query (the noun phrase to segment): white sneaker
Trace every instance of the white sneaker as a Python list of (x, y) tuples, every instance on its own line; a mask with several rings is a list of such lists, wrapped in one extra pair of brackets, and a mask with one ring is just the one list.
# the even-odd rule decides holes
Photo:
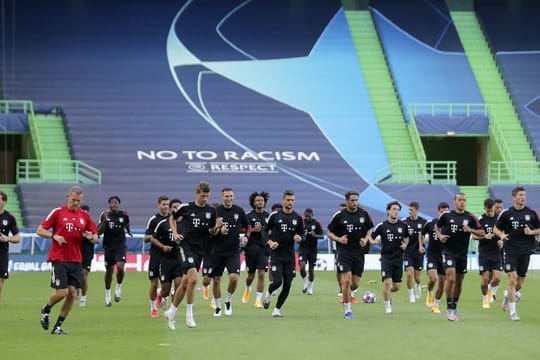
[(416, 300), (419, 300), (422, 296), (421, 286), (422, 285), (419, 284), (415, 285), (415, 294)]
[(80, 301), (79, 306), (82, 307), (86, 307), (86, 300), (81, 298)]
[(186, 324), (188, 328), (195, 328), (197, 326), (195, 322), (193, 317), (186, 317)]
[(168, 327), (172, 330), (176, 330), (175, 324), (176, 322), (174, 318), (169, 312), (169, 310), (168, 310), (164, 312), (164, 315), (168, 322)]
[(392, 314), (392, 309), (391, 307), (387, 307), (386, 309), (385, 307), (385, 314)]
[(272, 312), (272, 316), (275, 317), (283, 317), (280, 311), (280, 309), (276, 308), (274, 308)]
[(515, 321), (520, 321), (520, 317), (516, 314), (518, 313), (512, 313), (514, 314), (510, 314), (510, 320)]
[(409, 301), (409, 303), (415, 303), (416, 301), (416, 299), (414, 295), (412, 296), (410, 296)]
[(232, 315), (232, 306), (231, 302), (225, 302), (225, 308), (224, 312), (226, 316), (228, 316)]
[(308, 285), (307, 289), (307, 293), (308, 295), (312, 295), (313, 293), (313, 287), (312, 285)]
[(105, 297), (105, 305), (106, 307), (110, 307), (111, 305), (111, 296), (110, 294), (106, 294)]

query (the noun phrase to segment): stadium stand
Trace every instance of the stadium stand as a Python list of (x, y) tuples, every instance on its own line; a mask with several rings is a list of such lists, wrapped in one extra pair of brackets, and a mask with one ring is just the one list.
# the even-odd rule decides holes
[[(56, 104), (51, 111), (63, 113), (72, 159), (84, 161), (102, 171), (102, 185), (85, 185), (85, 201), (91, 206), (94, 217), (105, 208), (107, 198), (113, 193), (121, 197), (123, 208), (131, 214), (133, 228), (142, 228), (154, 212), (157, 197), (164, 193), (190, 202), (196, 183), (207, 179), (214, 187), (213, 202), (219, 202), (219, 189), (230, 185), (236, 190), (236, 202), (246, 208), (249, 192), (264, 190), (271, 192), (270, 202), (279, 202), (284, 188), (293, 188), (297, 194), (297, 211), (310, 206), (325, 224), (342, 200), (342, 194), (349, 189), (367, 190), (371, 173), (386, 166), (386, 158), (340, 1), (299, 1), (293, 11), (286, 2), (253, 1), (243, 7), (241, 1), (219, 2), (210, 9), (200, 2), (166, 1), (155, 7), (144, 1), (92, 2), (82, 11), (71, 11), (73, 4), (64, 2), (49, 5), (23, 0), (16, 4), (26, 22), (6, 25), (17, 30), (17, 73), (8, 75), (6, 97), (31, 99), (42, 104)], [(70, 184), (28, 184), (18, 185), (27, 226), (33, 229), (52, 207), (60, 205)], [(384, 217), (384, 204), (369, 202), (365, 204), (376, 220)], [(334, 103), (322, 100), (331, 95), (340, 99)], [(256, 71), (260, 84), (250, 83)], [(184, 60), (184, 54), (192, 63), (176, 63)], [(339, 67), (333, 62), (337, 54), (340, 60)], [(175, 52), (181, 46), (185, 52), (179, 55)], [(365, 150), (357, 151), (360, 143)]]
[(537, 159), (540, 159), (540, 109), (537, 102), (540, 97), (540, 85), (537, 81), (540, 77), (540, 39), (532, 34), (538, 34), (540, 27), (537, 16), (540, 11), (540, 3), (533, 0), (523, 0), (514, 2), (497, 0), (495, 1), (475, 0), (475, 10), (491, 46), (492, 50), (495, 54), (497, 63), (505, 80), (506, 85), (511, 95), (529, 140), (533, 147)]

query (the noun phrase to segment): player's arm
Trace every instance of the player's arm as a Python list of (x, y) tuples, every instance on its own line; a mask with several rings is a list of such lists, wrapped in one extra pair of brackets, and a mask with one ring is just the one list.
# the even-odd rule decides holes
[(13, 234), (10, 236), (0, 233), (0, 242), (11, 243), (15, 244), (20, 242), (20, 235), (19, 233)]
[(109, 214), (107, 213), (109, 212), (103, 212), (100, 217), (100, 221), (98, 227), (98, 235), (102, 235), (104, 233), (106, 226), (107, 221), (106, 220)]
[(419, 248), (418, 249), (419, 253), (425, 253), (424, 240), (421, 232), (420, 230), (417, 234), (418, 238), (418, 244)]
[(360, 239), (360, 246), (364, 247), (369, 243), (371, 243), (370, 238), (371, 240), (371, 235), (372, 229), (369, 229), (367, 233), (366, 232), (366, 236)]

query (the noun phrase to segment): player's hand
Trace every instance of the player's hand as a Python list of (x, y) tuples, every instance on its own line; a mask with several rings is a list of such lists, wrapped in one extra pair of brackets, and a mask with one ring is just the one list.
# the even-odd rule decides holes
[(262, 226), (259, 222), (258, 224), (251, 228), (251, 232), (261, 232), (262, 230)]
[(524, 234), (527, 235), (533, 235), (533, 230), (531, 230), (527, 224), (525, 224), (524, 229)]
[(0, 242), (5, 242), (6, 244), (9, 240), (9, 237), (1, 233), (0, 234)]
[(501, 234), (500, 238), (502, 241), (507, 241), (508, 239), (508, 235), (506, 233), (502, 232), (502, 236)]
[(248, 237), (244, 235), (243, 235), (240, 240), (240, 245), (241, 247), (245, 247), (248, 241)]
[(491, 240), (493, 238), (494, 234), (492, 233), (486, 233), (484, 237), (484, 239)]
[(56, 234), (54, 235), (53, 235), (52, 239), (56, 241), (59, 245), (64, 245), (62, 244), (67, 243), (64, 238), (63, 236)]
[(179, 243), (184, 240), (184, 236), (181, 234), (174, 234), (174, 241), (178, 243)]
[(367, 245), (368, 241), (369, 240), (365, 238), (361, 238), (359, 242), (359, 243), (361, 247), (365, 247)]
[(169, 253), (171, 252), (173, 248), (170, 246), (165, 245), (165, 246), (162, 247), (162, 251), (165, 253)]
[(502, 249), (504, 244), (503, 240), (498, 240), (497, 243), (498, 248), (501, 249)]
[(279, 243), (271, 240), (269, 240), (268, 243), (269, 248), (273, 250), (277, 248), (279, 245)]
[(216, 220), (216, 227), (221, 227), (223, 224), (223, 218), (221, 217), (217, 217)]
[(348, 236), (346, 235), (342, 235), (344, 236), (339, 237), (336, 239), (339, 243), (343, 244), (347, 244), (348, 242)]
[(221, 225), (220, 230), (221, 234), (223, 235), (227, 235), (229, 232), (229, 228), (227, 226)]
[(425, 251), (425, 247), (421, 246), (420, 245), (419, 252), (420, 254), (424, 254), (426, 250)]
[(472, 232), (472, 228), (467, 224), (464, 224), (463, 227), (463, 231), (466, 232), (470, 233)]
[(295, 240), (293, 241), (300, 242), (302, 241), (302, 236), (298, 234), (295, 234), (293, 238)]
[(403, 250), (405, 250), (407, 246), (408, 245), (404, 242), (401, 242), (400, 248)]

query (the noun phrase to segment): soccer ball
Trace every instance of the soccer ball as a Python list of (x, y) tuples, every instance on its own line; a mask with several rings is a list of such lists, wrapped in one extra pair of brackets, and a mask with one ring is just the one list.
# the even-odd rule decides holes
[(374, 303), (376, 300), (376, 294), (371, 291), (367, 291), (363, 294), (362, 298), (365, 303)]

